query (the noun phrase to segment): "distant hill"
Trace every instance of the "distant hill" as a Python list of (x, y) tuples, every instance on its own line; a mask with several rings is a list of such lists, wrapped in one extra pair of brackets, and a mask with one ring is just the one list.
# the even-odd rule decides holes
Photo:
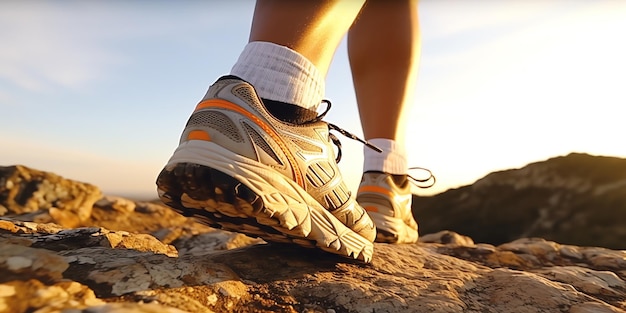
[(523, 168), (494, 172), (468, 186), (450, 190), (434, 196), (413, 198), (413, 213), (418, 218), (421, 235), (442, 230), (451, 230), (471, 237), (477, 242), (500, 244), (524, 237), (541, 237), (561, 243), (585, 246), (599, 246), (615, 249), (626, 249), (626, 159), (575, 153), (530, 164)]

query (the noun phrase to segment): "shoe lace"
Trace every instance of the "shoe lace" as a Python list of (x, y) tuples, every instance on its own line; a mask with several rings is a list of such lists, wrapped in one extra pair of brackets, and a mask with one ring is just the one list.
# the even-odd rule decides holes
[(413, 186), (424, 189), (432, 187), (436, 182), (436, 178), (431, 171), (425, 168), (419, 167), (411, 167), (408, 171), (410, 172), (421, 171), (425, 172), (429, 175), (425, 178), (418, 178), (414, 177), (411, 173), (407, 174), (407, 179), (411, 182)]
[[(383, 150), (365, 140), (360, 138), (353, 134), (343, 129), (332, 123), (326, 122), (330, 130), (334, 130), (351, 139), (358, 141), (362, 143), (366, 146), (380, 153)], [(326, 104), (325, 110), (313, 119), (306, 122), (304, 124), (315, 123), (321, 121), (326, 115), (329, 111), (332, 105), (331, 101), (325, 99), (321, 102)], [(337, 147), (337, 151), (336, 162), (339, 163), (341, 159), (342, 155), (342, 145), (340, 141), (335, 134), (329, 133), (329, 137), (333, 144)]]
[[(436, 183), (436, 179), (430, 170), (420, 167), (411, 167), (408, 172), (423, 171), (429, 174), (426, 178), (417, 178), (409, 173), (406, 178), (415, 186), (423, 189), (432, 187)], [(384, 151), (383, 150), (367, 141), (358, 137), (355, 135), (341, 128), (334, 124), (326, 122), (330, 130), (334, 130), (351, 139), (361, 142), (366, 146), (380, 153)], [(325, 110), (313, 119), (305, 122), (304, 124), (320, 122), (324, 118), (331, 108), (332, 104), (329, 100), (325, 99), (321, 102), (326, 104)], [(340, 162), (342, 155), (342, 144), (335, 134), (329, 133), (329, 137), (338, 150), (336, 161), (338, 163)]]

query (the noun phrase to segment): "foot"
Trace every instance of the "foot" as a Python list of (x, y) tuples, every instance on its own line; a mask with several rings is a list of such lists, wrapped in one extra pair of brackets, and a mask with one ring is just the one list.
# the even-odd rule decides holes
[(412, 195), (410, 183), (408, 175), (393, 175), (381, 172), (364, 172), (357, 194), (357, 202), (366, 209), (376, 226), (378, 232), (376, 238), (376, 242), (397, 243), (415, 243), (418, 239), (418, 225), (413, 216), (411, 208)]
[(373, 252), (373, 242), (376, 235), (375, 227), (367, 213), (355, 200), (346, 186), (338, 169), (330, 140), (329, 125), (317, 118), (315, 112), (298, 108), (299, 114), (288, 122), (280, 120), (269, 112), (250, 84), (233, 76), (225, 76), (211, 86), (204, 100), (197, 105), (184, 130), (179, 145), (157, 179), (158, 192), (162, 201), (184, 215), (192, 216), (209, 225), (258, 237), (270, 242), (288, 242), (307, 247), (317, 247), (326, 251), (370, 262)]

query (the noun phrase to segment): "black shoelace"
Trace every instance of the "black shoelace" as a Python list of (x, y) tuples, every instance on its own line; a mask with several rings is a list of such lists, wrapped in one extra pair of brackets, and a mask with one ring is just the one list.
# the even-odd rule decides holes
[(419, 167), (411, 167), (410, 169), (409, 167), (409, 172), (418, 170), (421, 171), (427, 172), (428, 176), (425, 178), (417, 178), (411, 175), (412, 174), (407, 174), (407, 177), (412, 184), (417, 187), (420, 188), (424, 189), (432, 187), (436, 182), (436, 178), (432, 173), (431, 171), (425, 168)]
[[(334, 130), (351, 139), (358, 141), (362, 143), (369, 148), (380, 153), (384, 150), (379, 148), (365, 140), (360, 138), (353, 134), (341, 128), (334, 124), (326, 122), (330, 130)], [(329, 100), (325, 99), (321, 102), (326, 104), (325, 110), (315, 118), (306, 122), (307, 123), (315, 123), (320, 121), (324, 118), (331, 108), (332, 104)], [(342, 155), (342, 146), (340, 140), (333, 134), (329, 132), (329, 138), (338, 149), (337, 157), (336, 158), (336, 162), (339, 163), (341, 159)]]
[[(407, 173), (407, 177), (412, 184), (420, 188), (427, 188), (432, 187), (436, 182), (436, 178), (429, 169), (418, 167), (410, 167), (409, 171), (421, 170), (428, 173), (428, 177), (424, 178), (417, 178)], [(369, 148), (380, 153), (384, 151), (383, 150), (367, 141), (358, 137), (355, 135), (331, 123), (327, 123), (330, 130), (334, 130), (349, 138), (360, 142)], [(342, 146), (340, 140), (333, 134), (329, 132), (329, 138), (337, 148), (338, 154), (337, 152), (336, 162), (339, 163), (342, 156)], [(325, 110), (315, 118), (306, 122), (307, 123), (313, 123), (321, 121), (326, 115), (333, 104), (328, 100), (325, 99), (321, 102), (326, 104)]]

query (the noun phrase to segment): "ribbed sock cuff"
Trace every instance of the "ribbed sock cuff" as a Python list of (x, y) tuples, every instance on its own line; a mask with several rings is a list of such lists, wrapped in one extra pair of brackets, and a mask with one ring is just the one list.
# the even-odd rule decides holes
[(367, 140), (374, 145), (384, 150), (380, 153), (371, 149), (364, 145), (364, 166), (363, 171), (379, 171), (391, 174), (396, 174), (400, 175), (407, 174), (408, 170), (406, 151), (405, 147), (390, 139), (378, 138)]
[(238, 60), (231, 70), (231, 74), (240, 77), (253, 85), (261, 98), (297, 105), (309, 109), (316, 109), (323, 99), (325, 88), (324, 78), (313, 63), (295, 51), (283, 46), (268, 42), (250, 42), (244, 48)]

